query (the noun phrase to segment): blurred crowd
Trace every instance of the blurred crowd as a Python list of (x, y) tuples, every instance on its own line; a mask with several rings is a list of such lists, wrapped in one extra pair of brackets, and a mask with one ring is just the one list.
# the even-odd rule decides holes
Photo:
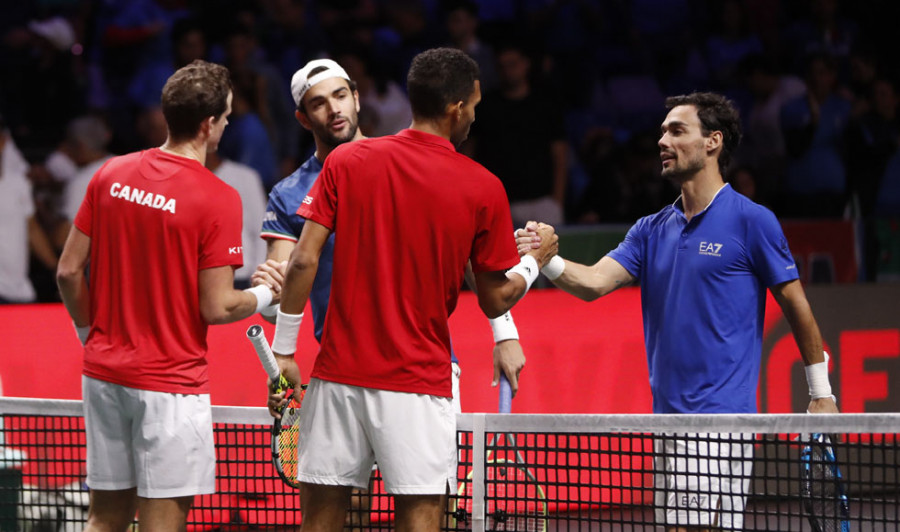
[(674, 201), (678, 192), (660, 177), (658, 138), (665, 96), (709, 89), (729, 95), (741, 108), (745, 139), (728, 178), (736, 190), (773, 209), (780, 218), (860, 218), (868, 234), (897, 230), (900, 202), (900, 121), (897, 90), (900, 68), (891, 28), (897, 11), (893, 1), (785, 0), (38, 0), (5, 4), (0, 33), (0, 302), (56, 301), (53, 273), (58, 255), (91, 176), (112, 155), (161, 145), (167, 133), (158, 101), (163, 83), (178, 68), (200, 57), (229, 67), (234, 83), (233, 115), (210, 169), (241, 191), (246, 211), (245, 263), (255, 264), (265, 251), (257, 234), (266, 191), (310, 156), (315, 145), (294, 118), (288, 81), (307, 60), (328, 56), (338, 61), (358, 84), (361, 102), (360, 127), (367, 136), (389, 135), (407, 126), (411, 117), (405, 93), (405, 73), (414, 54), (435, 46), (455, 46), (469, 53), (480, 64), (483, 99), (468, 142), (459, 148), (500, 177), (506, 188), (516, 223), (535, 218), (557, 224), (629, 223)]

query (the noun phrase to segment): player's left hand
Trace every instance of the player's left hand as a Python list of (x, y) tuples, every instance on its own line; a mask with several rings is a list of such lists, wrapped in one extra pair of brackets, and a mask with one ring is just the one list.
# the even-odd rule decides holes
[(273, 418), (280, 419), (280, 411), (286, 400), (286, 391), (276, 392), (275, 387), (275, 382), (271, 378), (267, 382), (267, 386), (269, 393), (267, 403), (267, 407), (270, 414)]
[[(276, 354), (275, 356), (279, 369), (284, 377), (295, 389), (301, 385), (301, 376), (299, 368), (293, 355), (280, 355)], [(280, 418), (279, 410), (286, 401), (287, 394), (285, 390), (278, 392), (276, 389), (276, 382), (270, 379), (267, 382), (269, 394), (267, 404), (270, 415), (276, 418)]]
[(496, 343), (493, 350), (494, 372), (492, 386), (497, 386), (499, 382), (501, 370), (505, 373), (510, 384), (513, 396), (515, 396), (518, 389), (518, 378), (520, 373), (524, 367), (526, 360), (519, 340), (513, 339), (509, 339)]

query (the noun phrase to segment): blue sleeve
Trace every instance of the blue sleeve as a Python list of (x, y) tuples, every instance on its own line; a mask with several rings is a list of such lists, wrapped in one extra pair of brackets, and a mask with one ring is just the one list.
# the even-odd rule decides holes
[(747, 241), (748, 251), (751, 265), (756, 276), (768, 287), (799, 278), (797, 268), (782, 229), (777, 219), (773, 213), (764, 207), (758, 206), (758, 214), (749, 219)]
[(280, 238), (290, 240), (296, 242), (299, 237), (299, 231), (302, 227), (302, 220), (299, 227), (295, 229), (292, 225), (291, 220), (292, 215), (294, 214), (286, 204), (284, 197), (280, 194), (280, 187), (276, 187), (270, 192), (265, 215), (263, 219), (261, 234), (262, 238)]
[(640, 280), (641, 267), (643, 263), (646, 222), (646, 218), (641, 218), (630, 228), (626, 235), (624, 240), (613, 250), (606, 255), (611, 258), (623, 266), (631, 275)]

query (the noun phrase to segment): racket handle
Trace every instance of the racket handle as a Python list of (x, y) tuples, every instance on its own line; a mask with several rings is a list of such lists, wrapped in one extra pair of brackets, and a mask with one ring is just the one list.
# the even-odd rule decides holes
[(512, 391), (510, 383), (505, 374), (501, 370), (500, 374), (499, 389), (499, 407), (498, 409), (499, 413), (510, 413), (511, 411)]
[(253, 345), (257, 355), (268, 377), (277, 382), (281, 373), (267, 340), (263, 328), (259, 325), (253, 325), (248, 328), (246, 335)]

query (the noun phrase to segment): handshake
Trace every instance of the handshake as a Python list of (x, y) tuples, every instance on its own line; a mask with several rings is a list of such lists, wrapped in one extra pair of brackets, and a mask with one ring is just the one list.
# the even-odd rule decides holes
[(552, 281), (561, 275), (565, 266), (563, 259), (557, 255), (559, 250), (558, 238), (553, 227), (543, 223), (528, 221), (524, 227), (514, 231), (519, 256), (531, 255), (541, 268), (541, 272)]
[(271, 320), (274, 316), (280, 302), (281, 296), (286, 274), (287, 261), (279, 261), (268, 259), (263, 263), (258, 265), (250, 280), (251, 286), (255, 287), (260, 286), (266, 286), (271, 290), (273, 297), (271, 305), (262, 311), (263, 315)]

